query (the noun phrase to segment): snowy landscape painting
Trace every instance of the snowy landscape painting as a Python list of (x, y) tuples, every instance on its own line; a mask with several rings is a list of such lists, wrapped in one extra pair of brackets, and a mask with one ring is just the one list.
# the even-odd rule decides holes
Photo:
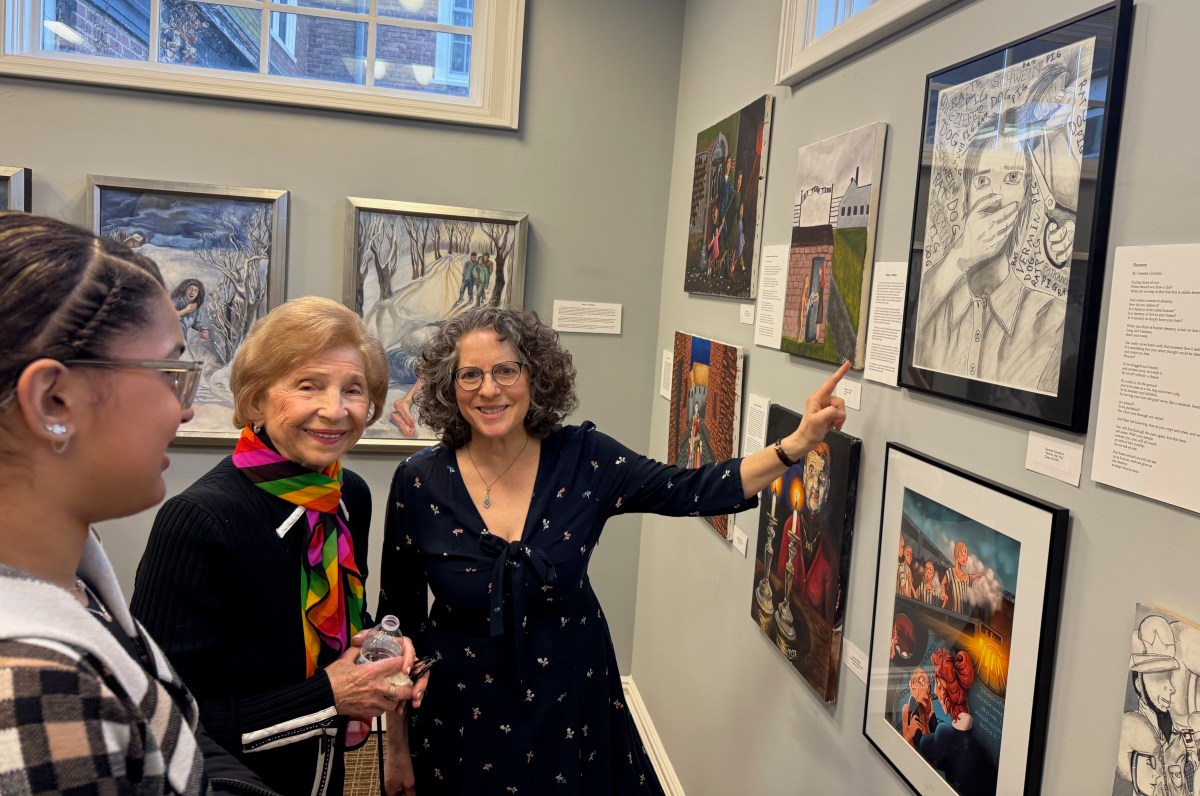
[(202, 362), (202, 376), (194, 404), (196, 417), (178, 430), (179, 442), (220, 442), (236, 440), (239, 430), (232, 425), (233, 400), (229, 385), (230, 364), (253, 323), (284, 300), (286, 290), (286, 262), (288, 191), (236, 188), (145, 180), (89, 176), (89, 216), (93, 232), (116, 240), (157, 262), (177, 311), (186, 346), (184, 357)]
[(408, 427), (403, 413), (392, 409), (398, 400), (411, 415), (411, 398), (417, 385), (416, 360), (428, 339), (441, 322), (471, 308), (488, 304), (496, 306), (522, 306), (528, 217), (521, 213), (355, 198), (349, 198), (344, 302), (358, 313), (383, 344), (387, 354), (390, 380), (387, 404), (382, 418), (366, 430), (359, 448), (385, 447), (411, 440), (434, 440), (434, 433), (420, 426)]

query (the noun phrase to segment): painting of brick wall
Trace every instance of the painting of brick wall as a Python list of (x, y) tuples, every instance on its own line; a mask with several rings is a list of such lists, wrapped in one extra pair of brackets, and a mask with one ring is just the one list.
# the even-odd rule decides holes
[[(812, 289), (812, 285), (805, 291), (805, 280), (811, 276), (813, 259), (819, 257), (824, 258), (824, 265), (821, 270), (824, 277), (824, 288), (822, 292), (822, 307), (828, 307), (831, 291), (833, 250), (832, 246), (821, 245), (817, 246), (795, 246), (790, 249), (788, 275), (785, 299), (785, 310), (783, 330), (783, 336), (799, 340), (803, 339), (807, 321), (807, 297)], [(823, 325), (818, 330), (818, 339), (823, 339)]]
[(691, 336), (681, 332), (676, 332), (674, 339), (671, 395), (670, 404), (670, 424), (668, 438), (668, 451), (664, 461), (682, 466), (686, 463), (678, 460), (678, 449), (681, 441), (688, 436), (687, 424), (689, 420), (687, 416), (687, 407), (688, 391), (687, 376), (691, 369)]
[(733, 442), (736, 432), (739, 357), (737, 348), (717, 343), (713, 343), (710, 367), (710, 385), (706, 419), (710, 433), (710, 444), (716, 461), (733, 457)]

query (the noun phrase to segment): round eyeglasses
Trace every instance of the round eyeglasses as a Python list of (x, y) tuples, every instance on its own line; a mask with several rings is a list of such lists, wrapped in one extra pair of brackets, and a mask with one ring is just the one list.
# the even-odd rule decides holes
[(189, 409), (194, 399), (199, 381), (201, 362), (186, 360), (124, 360), (81, 359), (77, 360), (64, 360), (61, 364), (71, 367), (91, 367), (111, 369), (137, 369), (158, 370), (172, 390), (182, 410)]
[(478, 389), (482, 386), (485, 374), (490, 373), (494, 382), (501, 386), (510, 386), (516, 383), (520, 378), (522, 369), (527, 367), (526, 363), (514, 361), (506, 361), (494, 365), (489, 372), (473, 365), (460, 368), (454, 372), (453, 377), (459, 387), (470, 392)]

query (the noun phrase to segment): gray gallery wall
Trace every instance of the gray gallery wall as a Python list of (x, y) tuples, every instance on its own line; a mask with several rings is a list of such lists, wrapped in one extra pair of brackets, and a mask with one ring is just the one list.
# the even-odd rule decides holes
[[(766, 202), (765, 244), (788, 242), (798, 147), (874, 121), (890, 123), (876, 255), (881, 262), (907, 259), (925, 74), (1089, 10), (1099, 0), (977, 0), (966, 2), (932, 22), (795, 90), (773, 87), (780, 0), (688, 0), (665, 241), (657, 350), (669, 349), (676, 328), (747, 347), (747, 388), (795, 409), (832, 368), (753, 346), (751, 327), (739, 324), (737, 303), (684, 295), (682, 285), (695, 133), (765, 92), (777, 97)], [(1131, 624), (1136, 601), (1151, 601), (1200, 619), (1195, 563), (1200, 555), (1200, 524), (1195, 515), (1096, 485), (1088, 479), (1093, 438), (1058, 435), (1086, 441), (1084, 480), (1080, 489), (1023, 470), (1028, 424), (957, 404), (866, 382), (860, 412), (851, 411), (845, 430), (864, 439), (854, 554), (847, 590), (846, 635), (861, 648), (869, 646), (885, 443), (891, 439), (1071, 509), (1073, 517), (1056, 672), (1048, 694), (1051, 709), (1044, 793), (1060, 795), (1109, 793), (1127, 673)], [(687, 793), (784, 793), (903, 794), (908, 789), (861, 736), (865, 686), (843, 667), (839, 700), (825, 707), (749, 619), (753, 561), (741, 557), (698, 521), (649, 518), (643, 524), (633, 675)], [(1193, 76), (1200, 71), (1200, 3), (1184, 0), (1139, 0), (1112, 219), (1112, 245), (1196, 242), (1200, 202), (1192, 187), (1200, 177), (1200, 158), (1193, 133), (1200, 121)], [(649, 384), (639, 394), (654, 407), (649, 450), (665, 456), (669, 406)], [(746, 517), (743, 525), (756, 534), (757, 517)]]
[[(656, 336), (662, 245), (681, 43), (683, 0), (665, 2), (562, 0), (528, 2), (520, 131), (515, 132), (0, 78), (0, 163), (34, 168), (34, 210), (84, 223), (87, 174), (289, 189), (292, 203), (288, 294), (341, 297), (345, 196), (355, 196), (528, 212), (531, 221), (525, 303), (549, 319), (554, 298), (623, 303), (622, 336), (565, 335), (579, 366), (580, 419), (591, 419), (616, 437), (640, 446), (649, 434), (649, 406), (629, 403), (630, 385), (645, 382), (655, 370), (657, 354), (647, 343)], [(640, 522), (625, 518), (612, 524), (591, 570), (611, 623), (622, 671), (628, 671), (631, 658)], [(149, 512), (100, 527), (125, 588), (129, 589), (154, 515)], [(220, 459), (224, 449), (174, 448), (166, 478), (168, 494), (178, 493)], [(350, 455), (348, 465), (368, 479), (376, 498), (386, 493), (396, 455)], [(382, 510), (375, 519), (370, 562), (375, 571), (382, 542)]]

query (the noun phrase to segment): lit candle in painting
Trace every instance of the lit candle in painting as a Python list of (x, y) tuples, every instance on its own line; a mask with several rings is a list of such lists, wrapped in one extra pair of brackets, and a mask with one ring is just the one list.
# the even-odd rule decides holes
[(792, 508), (792, 520), (791, 533), (798, 536), (800, 532), (798, 521), (798, 507), (801, 503), (803, 499), (803, 488), (799, 478), (792, 480), (790, 487), (790, 496)]
[(775, 518), (776, 512), (776, 508), (777, 498), (783, 487), (783, 479), (782, 476), (771, 482), (770, 487), (772, 501), (771, 506), (771, 516)]

